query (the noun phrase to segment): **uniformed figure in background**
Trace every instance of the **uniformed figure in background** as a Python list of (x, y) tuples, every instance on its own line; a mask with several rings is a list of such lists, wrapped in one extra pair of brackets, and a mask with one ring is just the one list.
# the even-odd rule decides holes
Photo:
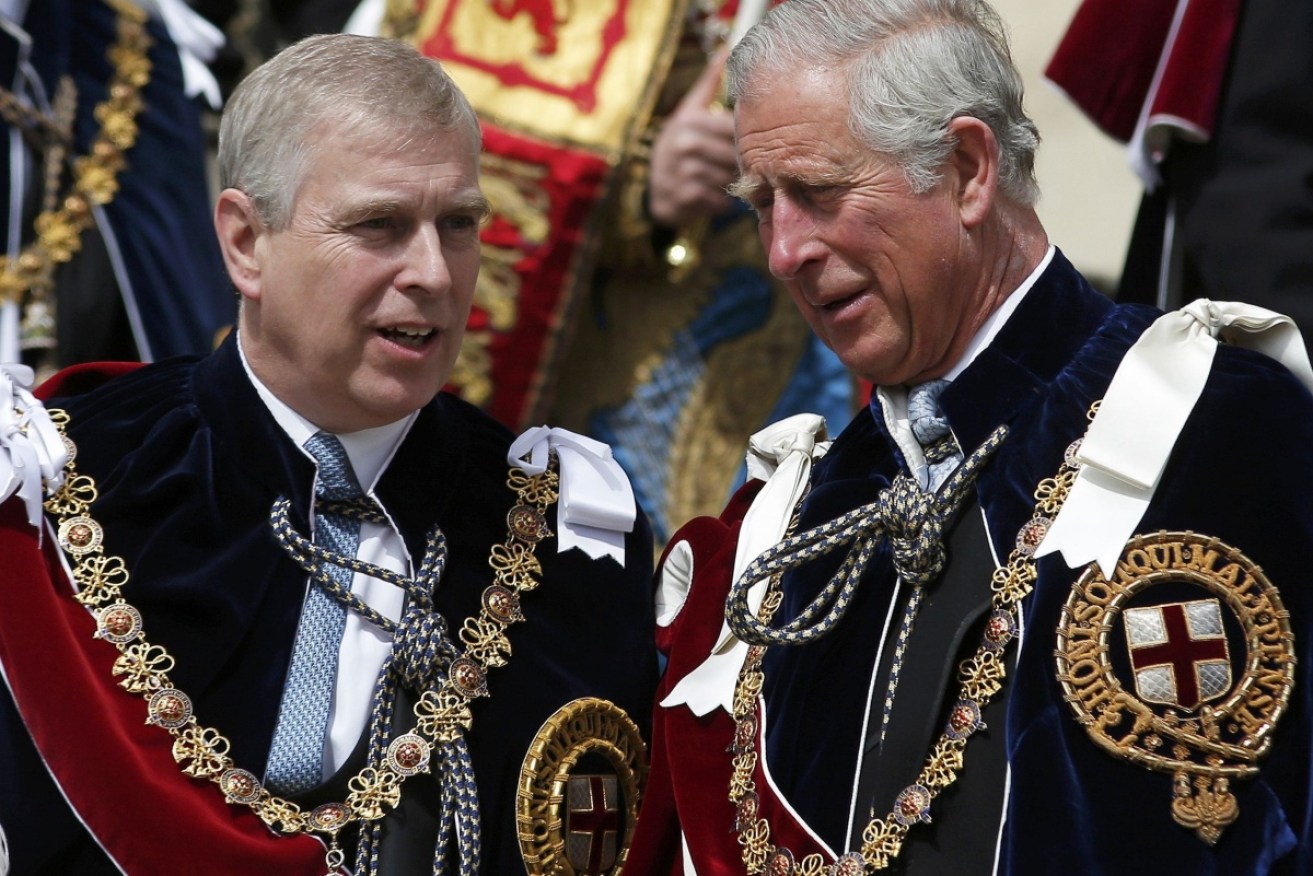
[(157, 0), (148, 5), (126, 0), (16, 0), (0, 5), (0, 101), (7, 144), (0, 159), (4, 246), (0, 275), (0, 362), (26, 361), (46, 373), (61, 365), (104, 360), (148, 361), (209, 351), (234, 320), (235, 300), (210, 225), (211, 194), (207, 182), (201, 96), (217, 109), (220, 90), (204, 64), (224, 41), (222, 35), (179, 0)]

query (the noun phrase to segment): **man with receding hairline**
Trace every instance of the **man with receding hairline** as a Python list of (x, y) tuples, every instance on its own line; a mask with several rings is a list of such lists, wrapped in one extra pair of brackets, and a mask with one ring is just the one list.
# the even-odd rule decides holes
[(654, 717), (653, 771), (626, 874), (955, 874), (1305, 873), (1313, 866), (1310, 826), (1310, 603), (1303, 582), (1313, 541), (1312, 368), (1289, 319), (1239, 304), (1199, 301), (1174, 314), (1112, 303), (1092, 289), (1050, 241), (1034, 210), (1036, 129), (1025, 113), (1001, 20), (981, 0), (788, 0), (745, 36), (728, 63), (740, 172), (734, 191), (758, 211), (763, 248), (806, 321), (856, 375), (875, 385), (872, 401), (831, 443), (819, 418), (794, 417), (752, 436), (747, 459), (752, 478), (717, 519), (697, 518), (674, 535), (659, 570), (658, 642), (669, 658)]

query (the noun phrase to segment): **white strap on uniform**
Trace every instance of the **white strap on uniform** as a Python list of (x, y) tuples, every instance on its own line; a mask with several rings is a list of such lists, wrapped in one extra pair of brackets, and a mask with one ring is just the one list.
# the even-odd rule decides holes
[(513, 443), (508, 453), (508, 462), (533, 476), (546, 471), (550, 451), (556, 451), (560, 467), (560, 496), (558, 502), (558, 553), (577, 546), (591, 557), (611, 556), (623, 565), (625, 558), (625, 533), (632, 532), (636, 517), (636, 504), (628, 477), (614, 459), (609, 445), (564, 429), (540, 426), (528, 429)]
[(1155, 321), (1128, 351), (1118, 369), (1080, 448), (1079, 459), (1082, 465), (1066, 503), (1036, 552), (1036, 557), (1060, 552), (1071, 569), (1096, 561), (1106, 576), (1111, 576), (1125, 543), (1133, 534), (1147, 510), (1173, 448), (1207, 381), (1219, 339), (1269, 355), (1287, 367), (1306, 387), (1313, 391), (1313, 371), (1300, 332), (1289, 317), (1249, 305), (1200, 299)]

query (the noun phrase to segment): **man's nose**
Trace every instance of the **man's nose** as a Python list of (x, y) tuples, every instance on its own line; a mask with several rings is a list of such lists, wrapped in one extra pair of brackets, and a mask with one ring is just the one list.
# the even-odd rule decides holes
[(768, 256), (768, 265), (772, 275), (782, 280), (790, 280), (796, 277), (807, 263), (819, 257), (821, 246), (817, 238), (815, 223), (810, 215), (787, 197), (778, 197), (771, 206), (770, 220), (762, 225), (763, 244)]
[(440, 294), (451, 288), (451, 276), (439, 229), (435, 224), (422, 223), (408, 241), (404, 254), (404, 264), (397, 284), (404, 289), (415, 289), (426, 294)]

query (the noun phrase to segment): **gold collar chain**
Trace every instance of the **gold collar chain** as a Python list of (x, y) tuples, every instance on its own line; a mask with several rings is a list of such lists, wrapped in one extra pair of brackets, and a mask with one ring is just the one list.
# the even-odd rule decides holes
[[(929, 821), (930, 806), (939, 793), (956, 780), (963, 765), (963, 753), (971, 734), (984, 727), (981, 716), (986, 706), (1002, 688), (1006, 678), (1005, 648), (1019, 629), (1014, 607), (1031, 591), (1037, 575), (1033, 554), (1068, 496), (1080, 464), (1075, 459), (1081, 443), (1079, 439), (1066, 449), (1062, 466), (1055, 477), (1042, 480), (1035, 490), (1036, 506), (1032, 517), (1020, 528), (1007, 563), (996, 568), (991, 578), (992, 608), (976, 652), (958, 666), (959, 687), (956, 702), (916, 781), (898, 793), (891, 811), (882, 818), (872, 816), (863, 831), (861, 851), (842, 854), (834, 864), (826, 865), (821, 854), (810, 854), (798, 862), (791, 851), (772, 842), (770, 825), (759, 813), (759, 800), (753, 775), (759, 760), (757, 715), (764, 684), (762, 664), (766, 646), (751, 645), (737, 684), (733, 703), (735, 730), (729, 798), (736, 808), (735, 825), (747, 874), (777, 876), (854, 876), (887, 868), (898, 857), (907, 833), (916, 824)], [(758, 616), (768, 623), (781, 603), (780, 576), (775, 575)], [(1092, 420), (1098, 403), (1086, 415)]]
[(81, 247), (81, 234), (93, 223), (92, 206), (104, 206), (112, 201), (118, 190), (118, 174), (127, 166), (123, 155), (135, 145), (139, 132), (137, 118), (143, 107), (140, 94), (150, 80), (151, 64), (147, 54), (153, 42), (146, 28), (147, 14), (130, 0), (105, 0), (117, 15), (117, 42), (106, 51), (114, 72), (107, 89), (108, 97), (94, 108), (94, 118), (101, 124), (87, 155), (73, 160), (74, 177), (67, 195), (58, 203), (58, 181), (63, 169), (57, 164), (48, 168), (46, 200), (54, 202), (39, 213), (34, 221), (37, 237), (14, 259), (0, 255), (0, 303), (20, 303), (28, 292), (43, 300), (49, 292), (55, 266), (69, 261)]
[(505, 630), (512, 624), (524, 620), (519, 596), (538, 587), (543, 569), (534, 548), (552, 533), (546, 521), (546, 509), (558, 499), (559, 478), (554, 466), (534, 477), (512, 467), (506, 484), (517, 493), (517, 502), (507, 515), (508, 535), (503, 543), (492, 545), (489, 561), (495, 580), (483, 591), (480, 614), (466, 619), (458, 634), (466, 653), (455, 661), (442, 686), (424, 692), (414, 706), (416, 729), (390, 740), (382, 768), (366, 767), (348, 781), (349, 795), (345, 801), (325, 803), (308, 812), (292, 801), (273, 795), (253, 773), (236, 766), (228, 754), (230, 742), (216, 730), (197, 723), (190, 696), (175, 687), (168, 675), (176, 663), (167, 650), (145, 639), (142, 614), (122, 597), (130, 575), (122, 558), (103, 553), (104, 528), (88, 514), (98, 494), (94, 479), (75, 470), (76, 447), (66, 433), (69, 418), (65, 410), (48, 411), (68, 450), (64, 485), (44, 503), (47, 511), (57, 518), (57, 540), (73, 561), (72, 575), (79, 588), (74, 598), (93, 610), (98, 621), (95, 637), (110, 642), (121, 652), (111, 669), (121, 687), (146, 699), (149, 723), (165, 728), (174, 738), (172, 754), (183, 774), (216, 782), (228, 802), (247, 806), (271, 828), (284, 834), (315, 833), (328, 837), (327, 866), (333, 873), (345, 860), (335, 838), (346, 825), (375, 821), (397, 806), (405, 778), (428, 770), (434, 744), (450, 742), (472, 726), (471, 700), (487, 695), (486, 670), (507, 664), (512, 647)]

